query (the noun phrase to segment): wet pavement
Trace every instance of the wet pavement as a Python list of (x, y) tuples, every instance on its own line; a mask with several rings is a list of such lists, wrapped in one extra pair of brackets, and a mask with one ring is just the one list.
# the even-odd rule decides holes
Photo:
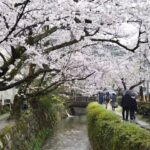
[[(140, 120), (137, 116), (136, 119), (133, 121), (131, 122), (135, 123), (141, 127), (146, 129), (149, 130), (150, 130), (150, 123)], [(115, 114), (120, 115), (118, 116), (122, 117), (122, 114), (119, 112), (115, 111)]]

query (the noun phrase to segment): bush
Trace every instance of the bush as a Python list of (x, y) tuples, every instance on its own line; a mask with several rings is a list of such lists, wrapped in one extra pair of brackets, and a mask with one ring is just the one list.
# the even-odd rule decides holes
[(144, 102), (137, 102), (138, 112), (138, 113), (143, 115), (146, 116), (150, 116), (150, 103)]
[(2, 115), (6, 113), (9, 113), (10, 111), (10, 106), (6, 105), (5, 105), (2, 107), (1, 105), (0, 110), (0, 115)]
[(63, 108), (63, 104), (61, 103), (60, 102), (60, 98), (58, 96), (50, 95), (45, 95), (47, 96), (43, 96), (38, 99), (40, 100), (34, 101), (32, 108), (33, 108), (34, 104), (36, 107), (33, 109), (34, 113), (38, 119), (40, 125), (43, 126), (43, 122), (45, 121), (45, 122), (44, 126), (47, 127), (51, 127), (55, 126), (56, 123), (61, 119), (61, 115), (60, 108)]
[(117, 96), (117, 101), (120, 106), (121, 104), (122, 96)]
[(43, 144), (47, 137), (49, 137), (52, 133), (53, 131), (50, 129), (43, 129), (40, 131), (39, 132), (36, 137), (31, 143), (30, 146), (32, 150), (41, 150), (41, 148), (43, 145)]
[(109, 111), (108, 111), (98, 104), (98, 103), (95, 102), (90, 104), (89, 105), (87, 109), (88, 129), (89, 140), (90, 140), (93, 150), (150, 150), (150, 134), (144, 129), (143, 129), (132, 123), (124, 122), (122, 123), (119, 117), (113, 113)]

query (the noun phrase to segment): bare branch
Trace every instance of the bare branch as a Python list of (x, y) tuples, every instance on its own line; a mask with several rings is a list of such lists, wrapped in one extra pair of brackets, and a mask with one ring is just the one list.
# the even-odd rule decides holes
[(40, 34), (39, 34), (35, 36), (34, 37), (30, 36), (26, 39), (26, 43), (30, 45), (34, 45), (35, 44), (39, 41), (48, 36), (57, 31), (58, 28), (56, 26), (52, 27), (52, 28), (45, 31), (44, 33)]
[(80, 39), (79, 40), (75, 39), (71, 40), (67, 42), (62, 43), (58, 45), (56, 45), (52, 47), (48, 48), (43, 51), (46, 53), (48, 53), (55, 50), (60, 49), (65, 47), (70, 46), (81, 41), (82, 39), (83, 41), (85, 37), (92, 36), (98, 33), (99, 29), (99, 28), (94, 31), (96, 32), (92, 33), (89, 33), (85, 27), (84, 29), (85, 35), (80, 37)]
[(147, 57), (146, 54), (143, 54), (144, 57), (150, 66), (150, 61)]
[(24, 2), (24, 6), (23, 4), (21, 13), (18, 14), (15, 24), (14, 24), (8, 33), (0, 42), (0, 44), (8, 39), (8, 38), (15, 30), (17, 26), (24, 14), (24, 11), (30, 1), (31, 0), (27, 0)]
[(140, 27), (139, 30), (139, 34), (137, 43), (133, 48), (129, 48), (129, 47), (121, 43), (120, 42), (117, 38), (111, 39), (105, 39), (97, 38), (99, 39), (95, 38), (91, 38), (91, 41), (96, 41), (110, 43), (116, 44), (121, 47), (129, 51), (134, 52), (135, 52), (135, 50), (139, 48), (140, 44), (144, 43), (148, 43), (148, 40), (144, 41), (141, 41), (141, 35), (144, 33), (146, 33), (141, 31), (141, 26), (142, 26), (141, 22), (136, 22), (139, 23)]
[(140, 42), (138, 41), (136, 46), (133, 48), (129, 48), (126, 46), (120, 43), (119, 40), (107, 39), (97, 39), (93, 38), (90, 40), (94, 41), (107, 42), (116, 44), (125, 49), (129, 51), (134, 52), (138, 47), (139, 49), (139, 46)]
[(85, 80), (86, 79), (95, 73), (94, 71), (93, 73), (91, 73), (83, 77), (69, 79), (65, 79), (63, 80), (57, 81), (53, 83), (47, 87), (44, 87), (46, 88), (39, 90), (41, 91), (38, 90), (35, 92), (31, 94), (28, 94), (29, 97), (34, 97), (46, 94), (50, 92), (51, 92), (57, 88), (61, 85), (65, 83), (66, 82), (78, 80)]
[(6, 60), (6, 59), (2, 53), (0, 51), (0, 56), (1, 56), (5, 64)]
[(25, 31), (31, 28), (34, 28), (38, 26), (36, 25), (43, 24), (44, 24), (45, 21), (37, 23), (36, 23), (29, 26), (27, 26), (16, 33), (14, 36), (15, 37)]
[(37, 71), (33, 74), (27, 76), (22, 79), (20, 79), (20, 80), (15, 82), (8, 85), (6, 85), (4, 86), (3, 82), (0, 82), (0, 91), (3, 91), (14, 87), (26, 82), (33, 80), (39, 76), (41, 74), (45, 72), (54, 72), (52, 71), (60, 72), (60, 70), (56, 69), (41, 69)]
[(9, 8), (9, 9), (13, 10), (13, 8), (10, 8), (12, 7), (7, 4), (8, 3), (3, 2), (1, 2)]
[(122, 80), (122, 83), (125, 91), (127, 89), (126, 84), (124, 80), (124, 78), (120, 79)]
[(128, 89), (131, 90), (141, 84), (145, 82), (145, 80), (143, 80), (133, 85)]
[(55, 50), (60, 49), (65, 47), (70, 46), (76, 43), (77, 43), (83, 39), (83, 37), (82, 37), (78, 40), (75, 39), (67, 42), (62, 43), (58, 45), (56, 45), (52, 47), (48, 48), (43, 51), (46, 53), (48, 53)]
[(9, 25), (8, 24), (5, 16), (3, 16), (4, 22), (7, 29), (9, 29)]

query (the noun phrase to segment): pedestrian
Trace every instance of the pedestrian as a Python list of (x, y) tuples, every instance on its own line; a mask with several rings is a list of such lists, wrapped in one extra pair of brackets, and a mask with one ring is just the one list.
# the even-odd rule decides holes
[(112, 111), (115, 111), (116, 105), (116, 94), (114, 93), (112, 93), (111, 100)]
[(130, 109), (131, 95), (131, 91), (129, 90), (125, 92), (125, 95), (123, 95), (121, 103), (122, 109), (122, 114), (123, 120), (129, 121), (128, 120), (128, 118)]
[(109, 92), (106, 92), (105, 97), (105, 103), (106, 108), (107, 110), (108, 106), (110, 100), (110, 96)]
[(130, 120), (135, 120), (136, 116), (135, 118), (135, 111), (137, 111), (137, 104), (135, 95), (133, 95), (132, 97), (131, 95), (130, 108)]
[(102, 104), (103, 104), (104, 100), (104, 96), (103, 92), (99, 92), (98, 97), (99, 103)]

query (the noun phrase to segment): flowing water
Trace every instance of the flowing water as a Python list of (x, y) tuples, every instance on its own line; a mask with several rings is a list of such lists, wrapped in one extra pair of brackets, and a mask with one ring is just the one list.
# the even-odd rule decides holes
[(56, 129), (56, 130), (52, 138), (48, 139), (42, 150), (88, 150), (90, 149), (87, 132), (86, 119), (86, 117), (84, 116), (77, 116), (75, 117), (70, 117), (64, 120), (60, 123)]

